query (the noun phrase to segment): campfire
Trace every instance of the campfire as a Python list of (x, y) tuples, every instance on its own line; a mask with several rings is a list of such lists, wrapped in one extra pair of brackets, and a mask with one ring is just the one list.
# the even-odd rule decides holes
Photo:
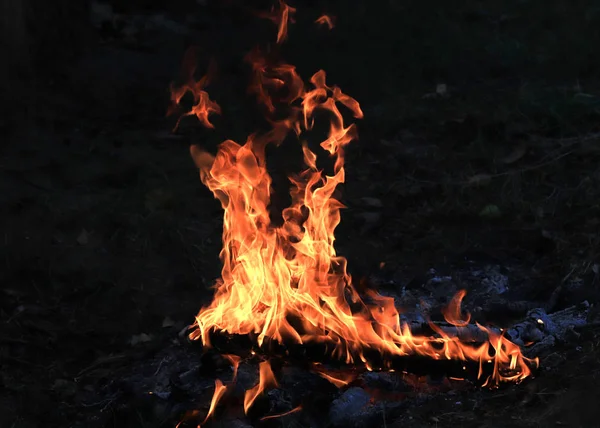
[[(218, 349), (233, 368), (233, 377), (226, 382), (217, 378), (209, 411), (198, 420), (208, 420), (229, 390), (235, 387), (238, 364), (247, 357), (259, 359), (259, 382), (244, 393), (243, 407), (246, 414), (266, 390), (277, 386), (278, 380), (271, 363), (272, 358), (285, 361), (303, 360), (312, 370), (339, 388), (347, 387), (361, 371), (388, 371), (409, 370), (410, 362), (428, 360), (452, 363), (449, 375), (456, 379), (474, 378), (483, 386), (496, 387), (502, 383), (519, 382), (530, 376), (539, 361), (524, 356), (519, 345), (508, 339), (501, 330), (470, 322), (470, 315), (460, 310), (465, 291), (458, 292), (443, 311), (445, 323), (428, 322), (425, 330), (403, 321), (394, 299), (371, 290), (358, 291), (347, 269), (347, 261), (334, 249), (335, 233), (343, 206), (337, 197), (338, 186), (345, 181), (344, 155), (346, 146), (358, 137), (356, 125), (346, 118), (361, 119), (364, 113), (357, 101), (329, 82), (325, 70), (317, 71), (306, 85), (293, 66), (282, 62), (275, 54), (286, 40), (288, 26), (297, 10), (280, 0), (268, 13), (259, 15), (276, 24), (275, 49), (255, 49), (245, 57), (252, 70), (250, 90), (264, 110), (271, 127), (270, 132), (251, 134), (243, 145), (230, 140), (222, 142), (215, 156), (192, 144), (190, 149), (202, 182), (220, 202), (224, 211), (221, 258), (223, 265), (212, 302), (199, 311), (189, 331), (189, 340), (200, 342), (204, 349)], [(294, 136), (302, 145), (304, 171), (290, 177), (291, 205), (282, 211), (282, 220), (276, 223), (271, 217), (272, 179), (267, 170), (265, 147), (289, 144)], [(187, 80), (184, 85), (172, 87), (172, 112), (176, 111), (187, 93), (193, 94), (194, 106), (184, 115), (195, 116), (204, 127), (212, 128), (211, 115), (222, 113), (219, 104), (211, 99), (207, 91), (210, 74), (196, 81), (194, 62), (186, 58)], [(328, 123), (328, 132), (315, 150), (304, 138), (319, 123)], [(314, 24), (333, 29), (333, 18), (323, 15)], [(325, 362), (338, 362), (348, 370), (336, 372), (328, 369)], [(330, 158), (332, 172), (322, 166), (324, 154)], [(302, 411), (300, 405), (289, 412)]]

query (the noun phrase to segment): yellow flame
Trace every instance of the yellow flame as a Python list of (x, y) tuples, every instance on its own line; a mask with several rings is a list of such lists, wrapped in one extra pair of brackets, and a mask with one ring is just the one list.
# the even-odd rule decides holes
[[(285, 119), (272, 120), (273, 130), (263, 135), (252, 134), (243, 145), (230, 140), (222, 142), (215, 157), (193, 145), (190, 150), (203, 182), (220, 202), (224, 211), (221, 259), (223, 267), (213, 301), (198, 313), (190, 337), (210, 346), (210, 332), (256, 335), (259, 346), (266, 338), (282, 343), (324, 343), (332, 356), (350, 363), (362, 362), (370, 370), (364, 351), (373, 350), (388, 356), (422, 355), (437, 360), (452, 359), (479, 363), (479, 377), (484, 377), (483, 367), (486, 362), (493, 362), (494, 369), (486, 384), (494, 385), (503, 381), (519, 381), (530, 375), (530, 366), (538, 362), (524, 357), (519, 347), (505, 338), (482, 326), (490, 340), (475, 347), (438, 329), (433, 337), (413, 335), (407, 325), (402, 325), (393, 299), (368, 291), (369, 303), (363, 302), (346, 270), (346, 258), (336, 255), (334, 231), (340, 221), (340, 209), (344, 207), (334, 196), (337, 186), (345, 181), (344, 149), (357, 135), (355, 124), (347, 125), (339, 108), (343, 106), (355, 119), (364, 117), (359, 103), (336, 86), (327, 85), (325, 72), (321, 69), (310, 78), (311, 88), (307, 88), (293, 66), (268, 60), (256, 49), (247, 58), (253, 69), (252, 91), (271, 113), (283, 105), (290, 115)], [(333, 175), (325, 175), (317, 166), (317, 154), (303, 144), (303, 159), (306, 169), (296, 176), (290, 177), (292, 204), (282, 212), (283, 224), (276, 227), (270, 220), (271, 179), (266, 166), (265, 147), (269, 144), (280, 144), (291, 130), (298, 135), (312, 128), (316, 118), (329, 117), (329, 133), (320, 146), (334, 160)], [(207, 115), (219, 112), (218, 105), (210, 100), (204, 90), (207, 78), (195, 83), (190, 81), (182, 88), (173, 89), (173, 101), (177, 106), (184, 91), (192, 91), (197, 101), (190, 114), (195, 114), (205, 126), (212, 126)], [(444, 313), (448, 321), (460, 329), (468, 323), (470, 317), (461, 315), (460, 304), (465, 292), (459, 292)], [(262, 364), (260, 382), (245, 398), (246, 411), (265, 386), (275, 382), (269, 367)], [(284, 3), (280, 1), (278, 41), (285, 37), (290, 10), (283, 14)]]

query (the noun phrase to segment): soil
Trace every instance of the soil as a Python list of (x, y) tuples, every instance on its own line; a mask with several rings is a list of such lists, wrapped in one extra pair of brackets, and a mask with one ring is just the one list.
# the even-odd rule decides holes
[[(85, 54), (28, 83), (13, 112), (0, 123), (7, 137), (0, 151), (1, 270), (0, 275), (0, 427), (170, 427), (178, 422), (141, 415), (124, 423), (112, 417), (111, 401), (88, 402), (91, 390), (141, 360), (148, 359), (167, 346), (211, 297), (213, 281), (220, 275), (221, 206), (202, 185), (189, 154), (190, 143), (213, 149), (227, 137), (239, 141), (264, 124), (252, 98), (246, 97), (247, 71), (240, 58), (250, 47), (274, 37), (270, 22), (248, 18), (236, 0), (193, 4), (191, 10), (139, 7), (146, 19), (156, 12), (188, 29), (184, 34), (160, 25), (125, 36), (104, 21)], [(351, 9), (335, 1), (298, 7), (298, 18), (281, 53), (306, 79), (321, 67), (328, 72), (328, 79), (359, 100), (366, 116), (359, 124), (360, 140), (350, 148), (342, 200), (346, 204), (336, 243), (355, 279), (370, 277), (374, 272), (404, 283), (418, 282), (431, 267), (444, 269), (468, 258), (516, 266), (538, 285), (529, 300), (546, 301), (560, 283), (583, 283), (562, 293), (558, 307), (588, 299), (594, 312), (600, 300), (599, 236), (600, 64), (591, 47), (600, 39), (597, 8), (585, 1), (566, 12), (557, 2), (540, 8), (531, 2), (510, 6), (490, 1), (460, 8), (435, 2), (359, 2)], [(600, 393), (600, 330), (592, 325), (582, 333), (579, 344), (559, 346), (552, 364), (545, 365), (534, 379), (499, 391), (442, 395), (379, 425), (418, 427), (496, 427), (596, 426), (600, 413), (595, 399)], [(170, 83), (177, 79), (184, 51), (197, 44), (199, 71), (208, 68), (208, 58), (216, 58), (218, 79), (207, 90), (224, 107), (212, 130), (203, 129), (192, 119), (184, 121), (178, 133), (171, 132), (177, 118), (166, 116)], [(295, 167), (296, 145), (271, 152), (275, 187), (285, 190), (285, 175)], [(312, 23), (323, 11), (336, 15), (336, 26), (331, 32)], [(303, 426), (292, 420), (280, 426)]]

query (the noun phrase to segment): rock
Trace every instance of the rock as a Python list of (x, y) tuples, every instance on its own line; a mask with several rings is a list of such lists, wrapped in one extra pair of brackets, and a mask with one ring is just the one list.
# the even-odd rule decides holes
[(347, 428), (365, 428), (374, 426), (374, 420), (378, 415), (381, 415), (382, 409), (378, 406), (372, 404), (370, 395), (360, 387), (353, 387), (345, 391), (340, 397), (333, 401), (329, 411), (329, 415), (331, 422), (334, 427)]
[(221, 426), (225, 426), (231, 428), (253, 428), (253, 426), (244, 421), (243, 421), (239, 419), (231, 419), (233, 420), (228, 420), (222, 421), (225, 423)]
[(365, 386), (375, 388), (382, 388), (386, 390), (391, 391), (395, 390), (401, 382), (399, 381), (397, 373), (393, 372), (373, 372), (367, 371), (360, 376), (360, 378), (363, 382)]
[(375, 208), (381, 208), (383, 207), (383, 203), (380, 199), (372, 197), (362, 197), (360, 200), (365, 206)]

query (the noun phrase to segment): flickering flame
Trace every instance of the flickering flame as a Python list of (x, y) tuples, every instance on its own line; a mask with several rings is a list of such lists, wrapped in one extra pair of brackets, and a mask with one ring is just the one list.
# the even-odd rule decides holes
[(446, 321), (451, 324), (458, 327), (463, 327), (469, 324), (470, 319), (470, 315), (468, 312), (462, 320), (461, 311), (461, 304), (466, 294), (466, 290), (460, 290), (451, 300), (448, 306), (442, 310), (442, 314), (443, 314)]
[(303, 409), (301, 405), (299, 405), (291, 410), (280, 414), (266, 416), (261, 418), (260, 421), (264, 421), (266, 420), (284, 417), (291, 414), (296, 413)]
[(287, 4), (282, 0), (278, 0), (278, 8), (272, 7), (270, 13), (263, 13), (258, 15), (262, 17), (268, 19), (272, 21), (276, 24), (278, 29), (277, 34), (277, 40), (276, 38), (278, 44), (282, 43), (287, 38), (288, 26), (289, 22), (294, 22), (292, 16), (297, 10)]
[(221, 380), (217, 379), (215, 382), (215, 391), (212, 397), (210, 405), (209, 410), (203, 424), (211, 417), (214, 412), (219, 401), (225, 393), (228, 388), (223, 384)]
[(195, 52), (193, 49), (188, 49), (184, 57), (182, 68), (185, 75), (185, 82), (182, 86), (178, 87), (171, 85), (171, 105), (167, 113), (172, 114), (180, 104), (181, 100), (188, 92), (192, 94), (194, 100), (194, 104), (190, 110), (182, 115), (178, 120), (174, 128), (175, 131), (179, 126), (181, 119), (185, 116), (195, 115), (202, 124), (208, 128), (214, 128), (214, 126), (209, 120), (209, 115), (213, 113), (221, 114), (221, 107), (215, 102), (210, 99), (208, 93), (203, 89), (209, 84), (211, 72), (196, 81), (194, 75), (196, 71)]
[(280, 63), (271, 64), (268, 58), (258, 49), (253, 49), (245, 58), (252, 68), (253, 74), (249, 92), (255, 94), (259, 103), (263, 104), (268, 110), (270, 114), (276, 111), (275, 104), (280, 103), (291, 104), (302, 96), (304, 87), (304, 83), (292, 65)]
[(271, 369), (270, 363), (268, 361), (264, 361), (259, 364), (259, 381), (257, 385), (250, 389), (245, 392), (244, 401), (244, 410), (246, 414), (258, 396), (264, 391), (268, 388), (277, 387), (278, 385), (275, 377)]
[[(340, 221), (340, 210), (344, 206), (334, 196), (337, 186), (345, 181), (344, 149), (357, 135), (355, 124), (346, 125), (340, 105), (355, 118), (363, 118), (359, 103), (336, 86), (327, 85), (325, 71), (320, 70), (310, 78), (311, 88), (306, 87), (293, 66), (269, 59), (256, 50), (246, 56), (254, 71), (251, 90), (270, 113), (284, 111), (289, 114), (285, 119), (271, 120), (272, 131), (265, 134), (252, 134), (243, 145), (230, 140), (223, 142), (214, 156), (193, 145), (190, 149), (204, 185), (212, 191), (224, 210), (221, 259), (223, 263), (221, 279), (216, 282), (214, 300), (197, 314), (190, 338), (211, 347), (210, 332), (252, 335), (260, 347), (266, 339), (284, 344), (322, 343), (330, 355), (349, 363), (362, 364), (371, 371), (365, 351), (376, 351), (384, 357), (418, 355), (437, 360), (451, 359), (479, 363), (479, 378), (484, 378), (484, 364), (493, 362), (493, 373), (484, 380), (489, 385), (522, 380), (531, 374), (530, 365), (536, 365), (538, 361), (524, 358), (518, 345), (480, 325), (490, 340), (477, 346), (450, 335), (433, 325), (436, 336), (413, 335), (406, 324), (402, 324), (393, 298), (381, 296), (373, 291), (367, 292), (368, 301), (362, 300), (346, 270), (347, 259), (336, 254), (334, 232)], [(265, 149), (268, 144), (281, 144), (291, 130), (298, 135), (313, 128), (315, 120), (329, 117), (328, 137), (319, 145), (333, 159), (333, 174), (327, 175), (317, 167), (317, 153), (303, 143), (304, 172), (291, 177), (291, 205), (282, 212), (283, 224), (277, 227), (270, 220), (271, 178), (267, 170)], [(205, 126), (212, 127), (207, 115), (221, 111), (204, 91), (207, 78), (194, 83), (191, 72), (183, 88), (173, 88), (173, 103), (178, 105), (184, 92), (191, 91), (197, 103), (189, 114), (195, 114)], [(260, 382), (246, 393), (244, 407), (246, 412), (263, 389), (277, 384), (267, 362), (260, 364)], [(444, 312), (446, 319), (459, 329), (467, 325), (470, 316), (462, 317), (460, 305), (465, 293), (459, 292)], [(280, 0), (278, 10), (269, 15), (278, 25), (278, 43), (286, 37), (289, 17), (295, 10)], [(343, 381), (329, 379), (341, 386)]]
[(314, 371), (338, 388), (342, 388), (346, 386), (352, 382), (356, 379), (357, 375), (356, 373), (345, 373), (341, 372), (333, 374), (332, 372), (327, 372), (324, 370), (319, 368), (315, 368)]
[(234, 383), (236, 382), (239, 365), (241, 361), (241, 357), (240, 357), (236, 355), (224, 354), (223, 357), (227, 359), (231, 362), (233, 369), (233, 374), (231, 382)]
[(333, 18), (327, 15), (322, 15), (314, 22), (320, 25), (325, 25), (330, 30), (334, 28)]
[[(244, 146), (230, 140), (222, 143), (215, 157), (192, 145), (191, 153), (200, 171), (201, 180), (221, 203), (224, 210), (223, 248), (221, 255), (223, 262), (222, 278), (217, 282), (214, 301), (197, 315), (191, 339), (201, 339), (205, 345), (210, 346), (209, 333), (214, 330), (235, 334), (256, 334), (259, 346), (267, 337), (282, 343), (320, 342), (329, 345), (333, 355), (349, 363), (365, 361), (364, 350), (375, 349), (387, 355), (421, 355), (436, 359), (456, 359), (479, 362), (494, 361), (496, 365), (492, 381), (520, 380), (530, 375), (530, 370), (518, 347), (503, 337), (494, 337), (490, 331), (490, 342), (475, 348), (439, 331), (439, 337), (413, 336), (407, 326), (401, 324), (393, 299), (369, 292), (370, 304), (364, 303), (353, 286), (350, 275), (346, 271), (346, 259), (336, 255), (334, 231), (340, 220), (339, 211), (342, 205), (333, 195), (337, 185), (344, 182), (344, 147), (357, 136), (354, 124), (346, 126), (337, 104), (345, 106), (357, 119), (363, 116), (358, 103), (335, 86), (327, 86), (325, 72), (321, 70), (310, 79), (314, 89), (301, 91), (301, 114), (296, 124), (289, 118), (285, 130), (298, 127), (304, 130), (312, 128), (317, 110), (328, 113), (330, 121), (328, 137), (320, 144), (334, 159), (333, 175), (324, 176), (316, 165), (317, 155), (304, 144), (303, 150), (306, 169), (298, 176), (292, 178), (292, 205), (283, 211), (284, 225), (277, 227), (272, 225), (269, 215), (271, 180), (266, 168), (265, 145), (282, 140), (276, 133), (250, 136)], [(465, 294), (459, 293), (445, 312), (448, 321), (460, 327), (467, 323), (460, 316), (460, 301)], [(504, 375), (506, 369), (517, 374)]]

